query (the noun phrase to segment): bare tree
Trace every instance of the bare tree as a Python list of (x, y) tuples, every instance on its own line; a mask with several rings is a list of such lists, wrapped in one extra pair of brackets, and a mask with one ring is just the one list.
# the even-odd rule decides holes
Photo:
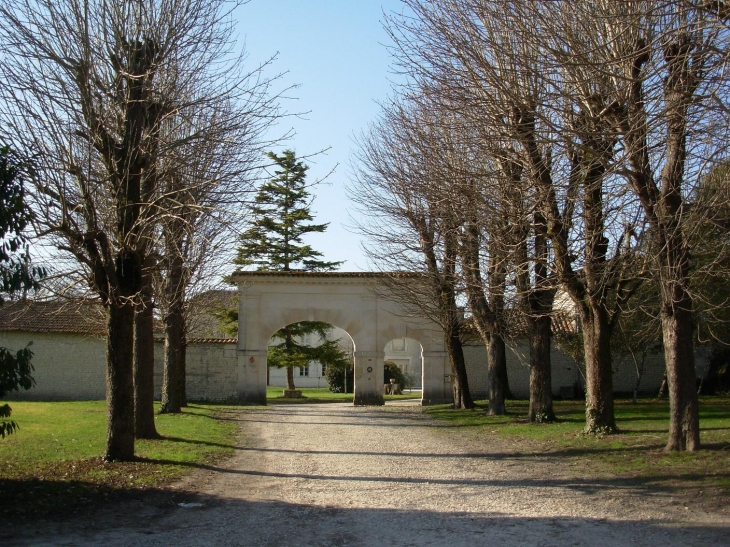
[[(395, 272), (389, 279), (389, 289), (417, 314), (429, 317), (442, 327), (453, 376), (454, 408), (473, 408), (473, 403), (469, 389), (462, 344), (463, 311), (459, 305), (458, 238), (459, 227), (453, 215), (443, 214), (445, 196), (434, 160), (438, 151), (436, 139), (423, 137), (432, 127), (427, 113), (394, 102), (383, 111), (383, 117), (360, 142), (360, 158), (362, 167), (358, 174), (357, 186), (351, 189), (352, 198), (362, 205), (365, 216), (358, 228), (371, 239), (367, 252), (380, 271)], [(404, 271), (418, 276), (403, 275)]]
[[(582, 322), (587, 381), (586, 432), (615, 430), (610, 339), (623, 301), (631, 294), (633, 285), (627, 286), (624, 256), (636, 227), (636, 208), (627, 207), (621, 179), (616, 173), (619, 136), (607, 107), (612, 83), (604, 78), (585, 79), (585, 64), (567, 61), (573, 47), (582, 47), (590, 37), (581, 18), (562, 17), (561, 3), (455, 0), (427, 3), (407, 0), (415, 16), (393, 23), (393, 35), (400, 48), (402, 63), (413, 77), (436, 82), (437, 88), (445, 90), (449, 101), (470, 105), (471, 115), (489, 128), (496, 143), (495, 158), (502, 165), (503, 177), (514, 180), (513, 204), (519, 209), (514, 219), (531, 217), (530, 223), (515, 222), (516, 278), (523, 308), (529, 319), (534, 356), (549, 352), (549, 324), (554, 290), (547, 275), (550, 262), (559, 281), (576, 306)], [(526, 252), (528, 243), (535, 249), (531, 259)], [(551, 389), (545, 378), (538, 385)], [(535, 372), (547, 369), (534, 363)]]
[(234, 237), (244, 217), (243, 209), (253, 190), (252, 182), (265, 157), (264, 150), (273, 143), (263, 139), (263, 132), (270, 124), (269, 120), (256, 116), (254, 112), (244, 112), (234, 103), (222, 102), (209, 112), (191, 112), (186, 117), (186, 125), (176, 128), (187, 135), (198, 132), (212, 136), (205, 144), (181, 148), (163, 167), (165, 185), (164, 208), (167, 214), (161, 221), (162, 265), (162, 284), (159, 297), (165, 328), (165, 356), (162, 396), (162, 412), (177, 412), (186, 404), (185, 389), (185, 357), (188, 291), (199, 273), (213, 262), (220, 263), (219, 256)]
[(544, 212), (538, 206), (537, 197), (526, 184), (529, 167), (515, 147), (515, 137), (510, 116), (517, 100), (526, 101), (538, 91), (529, 73), (513, 65), (513, 55), (503, 58), (499, 49), (515, 44), (507, 37), (504, 44), (499, 41), (507, 27), (495, 29), (485, 37), (477, 35), (485, 28), (468, 2), (449, 2), (425, 3), (414, 0), (405, 0), (413, 14), (407, 17), (391, 17), (388, 21), (388, 29), (396, 45), (396, 63), (410, 78), (412, 88), (408, 92), (413, 96), (425, 90), (445, 111), (457, 109), (481, 133), (485, 154), (490, 155), (502, 188), (511, 192), (502, 203), (511, 205), (501, 207), (503, 213), (509, 213), (507, 222), (510, 226), (509, 256), (517, 273), (515, 279), (518, 290), (520, 306), (528, 319), (531, 343), (531, 400), (535, 403), (529, 414), (536, 420), (553, 420), (550, 378), (550, 316), (555, 288), (549, 273), (549, 244)]
[(142, 268), (149, 245), (150, 227), (161, 216), (158, 162), (179, 147), (207, 140), (204, 132), (166, 141), (162, 129), (177, 120), (180, 112), (204, 109), (231, 94), (252, 107), (248, 109), (266, 120), (277, 113), (267, 94), (269, 81), (261, 78), (260, 71), (244, 72), (241, 57), (231, 55), (232, 22), (226, 1), (180, 0), (169, 2), (130, 3), (119, 0), (72, 0), (65, 2), (18, 0), (0, 6), (0, 32), (4, 49), (0, 67), (5, 83), (3, 87), (2, 122), (10, 140), (31, 151), (36, 169), (34, 205), (42, 222), (41, 235), (52, 237), (58, 248), (72, 255), (87, 273), (89, 283), (109, 310), (107, 382), (108, 427), (105, 457), (110, 460), (128, 460), (134, 457), (133, 320), (142, 285)]
[(626, 179), (644, 214), (649, 227), (660, 289), (660, 312), (670, 397), (670, 431), (667, 450), (696, 450), (699, 446), (699, 421), (694, 362), (692, 313), (694, 294), (691, 286), (692, 254), (686, 219), (697, 186), (708, 169), (726, 155), (728, 139), (728, 80), (726, 74), (728, 59), (728, 14), (723, 3), (682, 0), (639, 2), (592, 2), (589, 10), (583, 5), (563, 6), (568, 16), (582, 20), (587, 31), (594, 38), (590, 44), (573, 48), (571, 60), (585, 66), (585, 79), (601, 78), (611, 84), (605, 105), (621, 141)]

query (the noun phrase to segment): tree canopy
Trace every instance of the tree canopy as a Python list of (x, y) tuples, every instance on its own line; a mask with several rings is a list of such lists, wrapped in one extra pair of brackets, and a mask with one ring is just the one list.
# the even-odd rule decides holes
[[(27, 242), (23, 232), (33, 215), (25, 201), (23, 179), (20, 173), (17, 161), (7, 146), (1, 146), (0, 151), (0, 275), (2, 279), (2, 287), (0, 291), (0, 307), (4, 302), (4, 295), (37, 288), (39, 279), (43, 274), (42, 270), (31, 266)], [(14, 353), (7, 349), (0, 347), (0, 399), (10, 392), (31, 388), (35, 384), (32, 374), (33, 368), (31, 362), (33, 354), (29, 346)], [(12, 409), (8, 404), (0, 405), (0, 439), (17, 430), (17, 424), (13, 421), (5, 419), (10, 417)]]

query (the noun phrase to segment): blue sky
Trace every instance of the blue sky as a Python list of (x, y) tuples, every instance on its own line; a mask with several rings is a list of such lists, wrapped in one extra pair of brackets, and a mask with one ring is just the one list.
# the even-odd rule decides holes
[(287, 94), (296, 99), (283, 101), (282, 107), (290, 112), (309, 112), (301, 119), (290, 117), (282, 120), (276, 130), (281, 133), (292, 127), (297, 134), (279, 148), (292, 148), (300, 157), (330, 147), (329, 152), (311, 159), (308, 177), (311, 181), (322, 177), (337, 166), (326, 182), (313, 190), (316, 195), (312, 208), (316, 222), (329, 222), (330, 226), (325, 234), (312, 235), (307, 241), (316, 249), (324, 253), (326, 260), (346, 260), (341, 269), (345, 271), (368, 270), (367, 260), (361, 250), (360, 237), (346, 228), (351, 222), (348, 215), (356, 212), (347, 199), (345, 188), (350, 176), (351, 154), (355, 147), (353, 140), (378, 114), (378, 102), (389, 95), (394, 77), (390, 70), (390, 57), (385, 45), (390, 43), (381, 23), (384, 12), (401, 11), (400, 0), (252, 0), (237, 10), (238, 30), (241, 41), (245, 41), (250, 63), (260, 63), (278, 52), (278, 57), (268, 74), (287, 71), (280, 84), (300, 86)]

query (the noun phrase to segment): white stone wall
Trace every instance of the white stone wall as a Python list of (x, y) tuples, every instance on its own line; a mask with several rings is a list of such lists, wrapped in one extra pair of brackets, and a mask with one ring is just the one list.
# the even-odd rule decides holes
[[(30, 390), (9, 394), (6, 399), (25, 400), (96, 400), (105, 398), (106, 340), (101, 338), (75, 334), (8, 332), (0, 332), (0, 346), (15, 350), (23, 348), (32, 340), (33, 363), (36, 386)], [(190, 400), (223, 402), (236, 400), (237, 365), (236, 344), (207, 343), (203, 344), (192, 344), (187, 347), (187, 395)], [(155, 343), (155, 391), (158, 399), (162, 383), (163, 343)]]
[[(520, 340), (507, 345), (507, 365), (510, 390), (515, 398), (529, 398), (529, 347), (526, 340)], [(486, 398), (488, 393), (487, 382), (486, 348), (481, 344), (464, 345), (464, 349), (470, 392), (474, 398)], [(569, 388), (577, 383), (584, 387), (585, 382), (580, 369), (572, 358), (559, 349), (553, 346), (551, 353), (552, 377), (552, 391), (555, 396), (560, 396), (562, 388)], [(664, 362), (662, 352), (648, 352), (644, 361), (639, 386), (639, 393), (657, 393), (661, 384), (664, 372)], [(631, 356), (617, 357), (613, 363), (614, 377), (614, 392), (630, 394), (634, 391), (637, 381), (637, 366)]]
[[(45, 333), (0, 332), (0, 346), (15, 350), (23, 348), (32, 340), (34, 375), (36, 386), (30, 390), (8, 395), (6, 399), (47, 400), (74, 400), (103, 399), (105, 395), (105, 377), (106, 343), (104, 339), (86, 335)], [(238, 375), (236, 344), (207, 343), (189, 345), (187, 349), (187, 392), (189, 400), (225, 402), (236, 400)], [(529, 349), (525, 340), (508, 347), (507, 359), (510, 388), (515, 397), (525, 398), (529, 397), (529, 372), (528, 361)], [(471, 392), (475, 398), (485, 398), (487, 394), (486, 353), (483, 345), (466, 345), (464, 349)], [(583, 385), (584, 381), (574, 361), (555, 347), (551, 353), (553, 369), (552, 374), (554, 395), (560, 395), (561, 388), (572, 386), (576, 381)], [(650, 393), (658, 391), (664, 372), (663, 355), (659, 352), (647, 352), (639, 392)], [(614, 360), (614, 388), (616, 392), (631, 393), (635, 389), (637, 374), (634, 361), (629, 357)], [(311, 367), (309, 377), (295, 376), (295, 384), (300, 387), (326, 387), (326, 380), (321, 375), (320, 365)], [(163, 344), (157, 343), (155, 349), (155, 381), (157, 398), (162, 384)], [(277, 376), (281, 375), (281, 385), (285, 384), (285, 370), (271, 369), (272, 385), (279, 384)]]
[[(235, 402), (237, 397), (237, 359), (235, 343), (200, 343), (198, 344), (189, 344), (186, 349), (186, 390), (187, 398), (192, 401), (223, 402)], [(158, 341), (155, 345), (155, 397), (159, 399), (163, 380), (164, 344)]]
[(35, 353), (32, 362), (36, 386), (30, 390), (9, 394), (7, 398), (35, 400), (82, 400), (105, 399), (106, 339), (86, 335), (72, 334), (13, 332), (0, 332), (0, 346), (15, 350), (25, 347), (29, 341), (34, 341), (31, 350)]

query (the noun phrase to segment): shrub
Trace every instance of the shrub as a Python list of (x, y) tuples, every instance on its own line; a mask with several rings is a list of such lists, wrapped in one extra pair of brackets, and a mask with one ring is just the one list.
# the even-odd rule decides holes
[(394, 384), (399, 384), (402, 389), (410, 386), (410, 382), (407, 376), (397, 364), (391, 361), (385, 361), (384, 366), (384, 383), (390, 383), (392, 378)]
[(325, 376), (328, 383), (328, 388), (331, 393), (345, 393), (345, 374), (347, 374), (347, 389), (346, 393), (353, 393), (354, 383), (354, 371), (352, 365), (346, 366), (335, 366), (331, 365), (326, 367)]

